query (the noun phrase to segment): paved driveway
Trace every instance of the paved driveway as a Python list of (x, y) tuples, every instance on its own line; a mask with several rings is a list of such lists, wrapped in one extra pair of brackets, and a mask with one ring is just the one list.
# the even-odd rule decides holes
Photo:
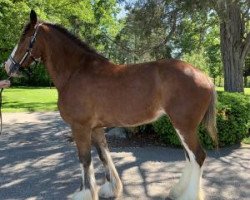
[[(76, 191), (80, 185), (80, 171), (75, 146), (66, 140), (66, 136), (69, 132), (68, 128), (62, 121), (57, 113), (36, 113), (30, 114), (18, 113), (16, 114), (4, 114), (4, 125), (3, 129), (4, 133), (0, 138), (0, 200), (19, 200), (23, 199), (30, 200), (40, 199), (49, 200), (57, 200), (70, 199), (70, 195)], [(112, 156), (120, 174), (124, 185), (124, 194), (118, 199), (145, 200), (150, 199), (157, 200), (164, 199), (167, 195), (172, 185), (178, 181), (181, 169), (184, 165), (184, 155), (182, 150), (178, 149), (159, 147), (142, 147), (135, 148), (128, 147), (124, 148), (111, 148)], [(236, 147), (223, 149), (218, 151), (212, 151), (208, 152), (209, 156), (204, 167), (204, 176), (203, 186), (208, 200), (225, 199), (245, 200), (250, 199), (250, 146), (240, 147)], [(93, 150), (94, 163), (96, 170), (97, 181), (100, 185), (103, 181), (103, 169)]]

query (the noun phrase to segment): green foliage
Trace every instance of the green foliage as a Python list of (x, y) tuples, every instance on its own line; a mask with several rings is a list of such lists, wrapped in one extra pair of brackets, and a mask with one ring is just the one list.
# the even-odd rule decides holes
[(204, 43), (204, 47), (206, 55), (208, 58), (209, 73), (211, 77), (215, 79), (216, 77), (221, 76), (222, 76), (222, 63), (220, 49), (220, 40), (219, 36), (220, 32), (218, 22), (218, 18), (211, 13), (209, 17), (210, 17), (209, 24), (211, 24), (212, 25), (208, 28), (206, 36)]
[[(236, 93), (218, 92), (217, 117), (217, 123), (219, 142), (219, 146), (222, 147), (238, 143), (244, 138), (248, 136), (249, 132), (250, 124), (250, 101), (249, 97), (242, 94)], [(170, 121), (167, 117), (162, 117), (157, 121), (153, 123), (154, 130), (158, 133), (164, 142), (169, 145), (180, 146), (180, 142), (176, 133)], [(213, 143), (210, 137), (203, 126), (201, 125), (198, 130), (199, 137), (203, 146), (209, 149), (213, 148)]]
[(230, 93), (224, 92), (218, 94), (219, 100), (217, 107), (218, 111), (217, 118), (217, 125), (219, 133), (219, 136), (220, 146), (224, 146), (229, 145), (236, 143), (240, 141), (245, 137), (246, 137), (249, 132), (250, 122), (250, 101), (249, 96), (246, 96), (242, 94), (234, 93)]
[(0, 63), (1, 63), (6, 59), (17, 42), (19, 37), (20, 37), (20, 33), (28, 15), (28, 9), (30, 12), (30, 10), (27, 6), (27, 4), (22, 1), (17, 1), (15, 4), (13, 1), (9, 0), (0, 0), (0, 53)]
[(46, 69), (44, 65), (40, 64), (32, 66), (28, 69), (24, 69), (26, 70), (22, 72), (22, 76), (19, 78), (13, 78), (12, 81), (12, 86), (32, 86), (47, 87), (52, 85), (52, 82)]
[(205, 53), (203, 48), (199, 50), (193, 51), (191, 53), (185, 54), (183, 55), (182, 60), (186, 61), (186, 62), (190, 63), (204, 72), (208, 74), (209, 70), (208, 58)]
[[(48, 0), (45, 4), (44, 0), (25, 1), (23, 0), (18, 1), (4, 0), (0, 0), (0, 65), (7, 59), (15, 45), (16, 45), (20, 36), (25, 23), (28, 22), (30, 10), (33, 9), (38, 13), (39, 20), (44, 21), (48, 21), (54, 23), (58, 23), (64, 26), (76, 35), (83, 39), (88, 43), (96, 48), (100, 51), (110, 50), (106, 48), (111, 42), (105, 38), (110, 36), (115, 37), (123, 25), (118, 22), (115, 16), (119, 10), (115, 0), (88, 0), (84, 1), (78, 0), (71, 1), (65, 0)], [(41, 64), (35, 68), (32, 69), (32, 74), (29, 76), (25, 76), (19, 79), (13, 79), (12, 85), (19, 86), (23, 86), (27, 85), (32, 86), (50, 86), (50, 80), (45, 68)], [(0, 74), (1, 80), (7, 77), (6, 73), (1, 69)], [(108, 51), (105, 56), (109, 55)]]
[(242, 142), (246, 144), (250, 144), (250, 136), (246, 138), (244, 138)]
[(21, 0), (17, 1), (7, 0), (0, 0), (0, 63), (6, 60), (20, 37), (24, 24), (28, 21), (30, 10), (33, 9), (38, 13), (39, 20), (44, 21), (48, 21), (52, 23), (58, 23), (64, 26), (72, 32), (99, 50), (104, 51), (105, 47), (110, 41), (103, 39), (103, 38), (116, 35), (120, 30), (122, 26), (116, 19), (115, 17), (119, 10), (115, 0), (87, 0), (83, 1), (79, 0), (59, 0), (61, 1), (53, 0), (47, 0), (49, 1), (39, 0), (27, 1)]
[(166, 144), (176, 146), (180, 146), (181, 144), (179, 139), (176, 133), (174, 128), (171, 123), (169, 118), (165, 116), (164, 116), (160, 118), (160, 119), (153, 123), (154, 131), (159, 134), (161, 138)]
[[(173, 39), (174, 47), (178, 49), (180, 54), (190, 53), (193, 51), (198, 50), (203, 46), (202, 44), (206, 39), (206, 35), (208, 28), (209, 24), (207, 23), (208, 17), (207, 13), (205, 12), (192, 12), (187, 16), (183, 18), (178, 30), (178, 34), (173, 37)], [(210, 29), (213, 29), (213, 26), (210, 26)]]
[(171, 16), (166, 13), (170, 8), (166, 6), (166, 2), (162, 1), (161, 2), (151, 1), (136, 1), (131, 5), (127, 6), (128, 15), (123, 19), (124, 26), (114, 40), (116, 44), (111, 47), (116, 50), (111, 53), (111, 58), (120, 63), (136, 63), (165, 58), (171, 57), (171, 51), (170, 47), (166, 45), (167, 38), (170, 33), (173, 19), (172, 14)]

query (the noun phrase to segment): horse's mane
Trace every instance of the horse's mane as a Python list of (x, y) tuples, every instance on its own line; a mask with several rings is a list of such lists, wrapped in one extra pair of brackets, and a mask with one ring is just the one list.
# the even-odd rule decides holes
[[(81, 47), (90, 55), (94, 57), (99, 58), (103, 60), (109, 60), (103, 56), (104, 55), (99, 54), (96, 50), (91, 47), (86, 43), (80, 39), (70, 32), (65, 28), (60, 25), (56, 24), (46, 23), (42, 23), (45, 24), (45, 25), (55, 29), (60, 32), (66, 36), (77, 45)], [(30, 23), (27, 23), (25, 27), (23, 32), (23, 36), (30, 28)]]
[(104, 57), (104, 56), (100, 54), (94, 49), (88, 45), (88, 44), (81, 40), (73, 34), (63, 27), (61, 25), (48, 23), (43, 23), (46, 25), (50, 27), (54, 28), (65, 35), (70, 39), (76, 44), (81, 47), (84, 48), (85, 51), (91, 55), (95, 57), (100, 58), (105, 60), (109, 60), (108, 59)]

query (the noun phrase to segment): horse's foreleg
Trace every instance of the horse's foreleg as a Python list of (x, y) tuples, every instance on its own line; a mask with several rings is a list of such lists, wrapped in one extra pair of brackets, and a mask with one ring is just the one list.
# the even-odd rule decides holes
[(91, 130), (90, 128), (82, 127), (74, 127), (76, 126), (72, 127), (72, 131), (76, 145), (78, 150), (78, 154), (80, 162), (80, 166), (82, 171), (82, 184), (81, 191), (74, 194), (73, 199), (76, 200), (98, 200), (97, 188), (95, 178), (93, 165), (91, 159)]
[(172, 199), (185, 200), (203, 200), (204, 198), (200, 185), (201, 184), (202, 168), (203, 163), (205, 159), (206, 155), (204, 151), (200, 145), (198, 138), (195, 132), (196, 131), (190, 132), (182, 132), (178, 130), (177, 131), (177, 132), (179, 136), (187, 154), (187, 161), (181, 177), (178, 183), (174, 186), (170, 192), (170, 196)]
[(106, 181), (101, 187), (99, 191), (99, 196), (105, 198), (115, 197), (119, 196), (122, 190), (122, 184), (114, 164), (111, 157), (106, 140), (103, 129), (96, 129), (92, 135), (92, 139), (95, 146), (97, 150), (99, 157), (103, 164), (105, 168), (105, 171)]

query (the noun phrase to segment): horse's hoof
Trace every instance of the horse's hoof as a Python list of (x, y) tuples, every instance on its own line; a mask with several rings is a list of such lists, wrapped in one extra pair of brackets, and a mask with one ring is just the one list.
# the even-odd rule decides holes
[(179, 189), (178, 191), (177, 187), (178, 189), (178, 185), (175, 185), (170, 191), (168, 198), (174, 200), (178, 199), (178, 198), (180, 195), (181, 190)]
[(91, 191), (88, 189), (87, 190), (83, 190), (79, 192), (76, 192), (73, 196), (72, 200), (94, 200), (92, 197)]
[(111, 198), (116, 197), (120, 195), (122, 189), (122, 185), (120, 183), (119, 187), (116, 187), (115, 185), (108, 181), (106, 181), (101, 187), (99, 190), (99, 196), (103, 198)]

